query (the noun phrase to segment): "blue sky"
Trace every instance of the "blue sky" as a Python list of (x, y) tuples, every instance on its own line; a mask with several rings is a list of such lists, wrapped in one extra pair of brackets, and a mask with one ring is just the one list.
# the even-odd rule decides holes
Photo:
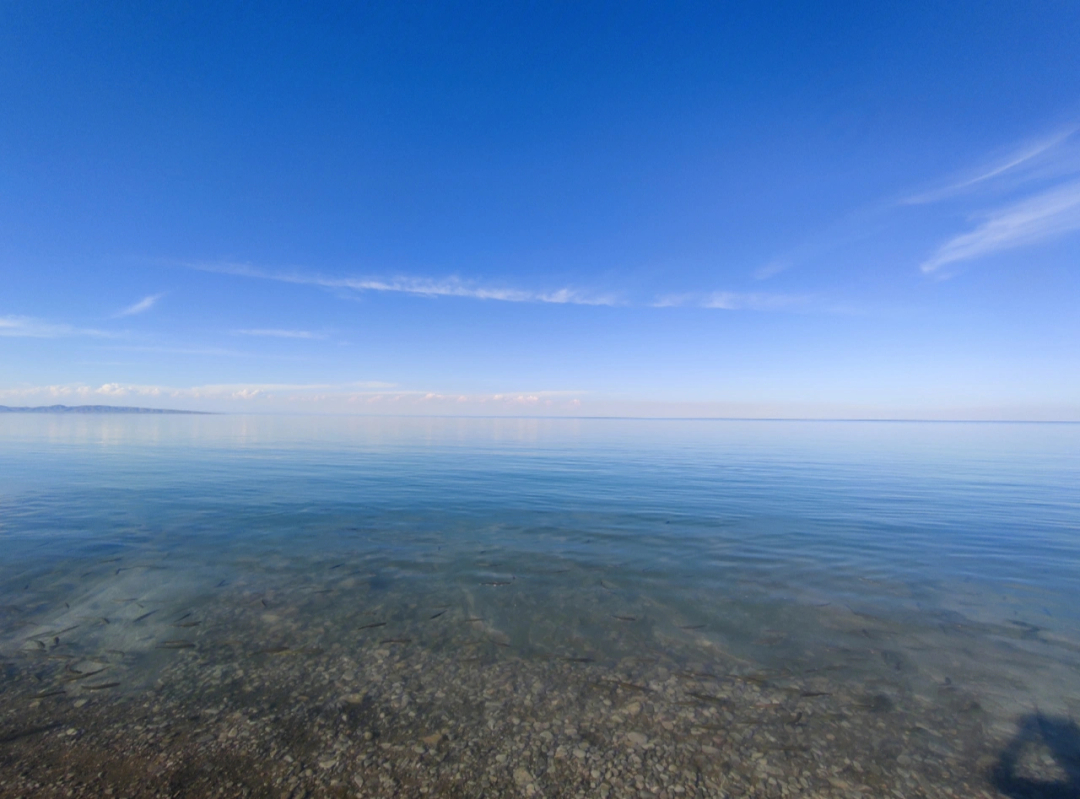
[(1080, 5), (1073, 3), (674, 3), (188, 4), (9, 2), (0, 10), (0, 404), (101, 403), (262, 412), (703, 415), (1080, 419)]

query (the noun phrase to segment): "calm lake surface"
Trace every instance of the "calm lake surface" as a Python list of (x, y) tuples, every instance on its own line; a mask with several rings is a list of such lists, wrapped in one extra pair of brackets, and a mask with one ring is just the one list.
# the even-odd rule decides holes
[[(1078, 790), (1072, 719), (1080, 714), (1080, 425), (946, 423), (13, 415), (0, 415), (0, 657), (3, 667), (0, 769), (22, 791), (97, 790), (58, 747), (128, 758), (111, 779), (130, 793), (172, 791), (163, 781), (184, 762), (226, 756), (276, 762), (284, 769), (252, 784), (242, 765), (220, 766), (238, 793), (399, 794), (646, 795), (1039, 795), (1037, 791)], [(120, 710), (146, 731), (128, 754), (112, 751)], [(322, 737), (302, 744), (281, 734), (302, 708)], [(230, 712), (257, 726), (240, 746)], [(175, 750), (174, 765), (154, 771), (146, 763)], [(172, 712), (180, 716), (168, 735), (153, 725)]]

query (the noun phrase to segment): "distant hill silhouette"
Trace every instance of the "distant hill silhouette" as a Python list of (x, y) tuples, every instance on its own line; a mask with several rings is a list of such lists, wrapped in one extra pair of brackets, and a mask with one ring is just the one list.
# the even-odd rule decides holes
[(65, 413), (88, 414), (104, 413), (109, 414), (194, 414), (205, 415), (206, 412), (182, 410), (100, 405), (67, 406), (63, 405), (24, 407), (0, 406), (0, 413)]

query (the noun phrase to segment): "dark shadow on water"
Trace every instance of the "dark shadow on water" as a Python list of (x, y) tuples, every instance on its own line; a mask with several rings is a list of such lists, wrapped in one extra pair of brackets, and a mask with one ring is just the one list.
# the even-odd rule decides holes
[[(1011, 799), (1080, 799), (1080, 727), (1071, 719), (1050, 717), (1037, 713), (1022, 718), (1019, 722), (1017, 734), (1001, 753), (992, 775), (992, 781), (996, 788)], [(1042, 757), (1048, 753), (1052, 757), (1054, 777), (1046, 776), (1047, 765)]]

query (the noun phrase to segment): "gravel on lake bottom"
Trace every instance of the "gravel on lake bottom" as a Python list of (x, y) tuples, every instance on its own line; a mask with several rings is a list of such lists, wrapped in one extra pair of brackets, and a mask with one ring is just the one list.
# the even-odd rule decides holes
[[(763, 669), (739, 658), (659, 651), (615, 658), (520, 652), (496, 635), (472, 632), (434, 647), (413, 630), (386, 632), (382, 623), (360, 624), (354, 634), (328, 643), (301, 623), (281, 625), (277, 615), (230, 616), (226, 607), (174, 625), (174, 637), (157, 642), (153, 678), (138, 685), (128, 652), (109, 650), (88, 655), (38, 641), (0, 664), (0, 796), (251, 797), (697, 797), (1080, 797), (1080, 733), (1070, 720), (1033, 715), (1002, 725), (984, 710), (975, 694), (945, 683), (932, 696), (883, 679), (854, 679), (837, 669)], [(439, 612), (431, 615), (448, 630), (471, 631), (478, 619), (456, 620)]]

